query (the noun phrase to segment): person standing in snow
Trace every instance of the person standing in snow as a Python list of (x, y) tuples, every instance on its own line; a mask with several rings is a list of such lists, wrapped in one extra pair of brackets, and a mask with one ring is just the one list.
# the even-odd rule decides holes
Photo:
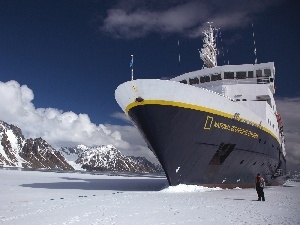
[(264, 192), (263, 190), (265, 186), (265, 183), (263, 177), (259, 174), (257, 174), (255, 181), (255, 185), (258, 196), (258, 201), (265, 201)]

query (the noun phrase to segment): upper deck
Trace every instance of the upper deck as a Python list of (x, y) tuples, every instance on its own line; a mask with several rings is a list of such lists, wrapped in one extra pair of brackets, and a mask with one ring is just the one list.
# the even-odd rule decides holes
[(275, 93), (274, 83), (275, 75), (275, 68), (273, 62), (267, 62), (269, 63), (254, 64), (232, 65), (217, 66), (210, 68), (206, 68), (199, 70), (183, 74), (170, 80), (177, 81), (183, 83), (207, 88), (211, 87), (215, 85), (219, 85), (242, 84), (268, 84), (270, 89), (273, 94)]

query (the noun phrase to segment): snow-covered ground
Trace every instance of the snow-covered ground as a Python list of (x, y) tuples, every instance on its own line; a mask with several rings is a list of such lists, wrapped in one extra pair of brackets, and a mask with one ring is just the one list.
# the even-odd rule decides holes
[(24, 225), (45, 224), (141, 224), (248, 224), (300, 224), (300, 182), (290, 182), (283, 186), (265, 188), (266, 202), (258, 202), (256, 193), (254, 189), (233, 189), (229, 190), (219, 189), (210, 189), (201, 187), (181, 185), (169, 188), (165, 177), (130, 177), (99, 175), (80, 173), (67, 173), (9, 170), (0, 169), (0, 224), (20, 224)]

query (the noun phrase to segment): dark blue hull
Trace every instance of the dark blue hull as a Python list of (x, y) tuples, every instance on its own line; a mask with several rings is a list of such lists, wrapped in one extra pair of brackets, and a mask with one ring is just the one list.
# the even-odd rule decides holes
[[(146, 140), (150, 149), (154, 152), (161, 164), (167, 176), (170, 185), (186, 184), (199, 185), (211, 187), (253, 187), (256, 174), (259, 173), (263, 175), (268, 185), (278, 185), (285, 182), (284, 174), (286, 169), (286, 162), (280, 150), (280, 145), (277, 139), (264, 129), (237, 119), (198, 110), (169, 105), (149, 104), (142, 104), (129, 109), (128, 114), (135, 123)], [(278, 169), (282, 169), (282, 173), (278, 174)]]

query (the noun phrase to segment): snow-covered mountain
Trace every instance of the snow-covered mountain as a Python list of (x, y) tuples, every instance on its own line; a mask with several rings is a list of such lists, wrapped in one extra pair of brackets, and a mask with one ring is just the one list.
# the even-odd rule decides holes
[(34, 140), (30, 138), (31, 139), (27, 139), (21, 153), (20, 154), (21, 157), (28, 162), (30, 168), (54, 168), (68, 170), (73, 170), (73, 168), (65, 159), (60, 153), (60, 152), (55, 149), (44, 140), (41, 138), (34, 139)]
[(64, 147), (59, 149), (60, 152), (64, 157), (69, 164), (76, 170), (83, 170), (82, 165), (78, 163), (76, 163), (77, 160), (84, 151), (88, 149), (86, 146), (82, 145), (78, 145), (77, 147)]
[(125, 156), (112, 145), (105, 145), (94, 147), (88, 147), (83, 145), (79, 145), (76, 147), (67, 147), (57, 150), (41, 138), (31, 139), (33, 138), (25, 139), (20, 128), (16, 126), (7, 124), (6, 122), (0, 120), (0, 165), (7, 166), (13, 166), (25, 168), (63, 169), (64, 170), (91, 170), (104, 171), (137, 172), (148, 172), (153, 173), (158, 172), (162, 172), (161, 166), (149, 162), (146, 158), (142, 157)]
[(74, 148), (61, 148), (60, 151), (64, 156), (69, 163), (75, 168), (80, 168), (88, 170), (106, 171), (139, 172), (148, 172), (153, 173), (162, 171), (161, 167), (148, 161), (146, 158), (142, 157), (125, 156), (118, 150), (112, 145), (105, 145), (94, 147), (88, 147), (83, 145), (79, 145)]
[(20, 157), (19, 153), (21, 152), (26, 140), (22, 134), (22, 133), (21, 129), (13, 125), (10, 125), (0, 120), (0, 143), (1, 141), (0, 150), (0, 164), (10, 166), (17, 166), (21, 167), (22, 165), (26, 163), (26, 161)]
[(16, 126), (8, 124), (3, 121), (0, 121), (0, 164), (6, 166), (13, 166), (27, 168), (34, 168), (57, 169), (72, 170), (73, 168), (67, 163), (62, 155), (44, 140), (41, 138), (31, 139), (25, 139), (22, 133), (21, 129)]

